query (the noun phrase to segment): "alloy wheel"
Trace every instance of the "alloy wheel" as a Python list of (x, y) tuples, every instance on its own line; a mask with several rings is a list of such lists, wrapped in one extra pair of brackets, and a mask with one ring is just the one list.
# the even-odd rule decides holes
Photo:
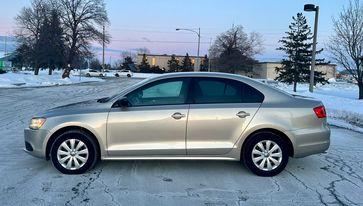
[(57, 157), (58, 161), (61, 165), (63, 167), (69, 170), (76, 170), (84, 166), (88, 159), (89, 155), (89, 151), (85, 143), (80, 140), (76, 139), (68, 139), (61, 143), (57, 150)]
[(271, 171), (275, 169), (281, 164), (283, 155), (280, 147), (278, 144), (271, 140), (262, 140), (255, 145), (252, 150), (252, 159), (255, 166), (264, 171)]

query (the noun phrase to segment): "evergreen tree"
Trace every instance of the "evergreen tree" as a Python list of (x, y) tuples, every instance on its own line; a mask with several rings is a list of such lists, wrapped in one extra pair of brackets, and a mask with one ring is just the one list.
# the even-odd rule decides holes
[(143, 54), (143, 57), (141, 62), (139, 66), (138, 64), (138, 68), (140, 72), (145, 73), (149, 73), (151, 72), (150, 67), (151, 69), (149, 62), (148, 64), (146, 54)]
[(93, 58), (90, 62), (90, 69), (95, 70), (101, 71), (102, 70), (102, 66), (99, 60), (95, 58)]
[[(310, 68), (312, 56), (312, 37), (311, 30), (307, 23), (306, 18), (301, 14), (303, 13), (298, 13), (296, 17), (292, 17), (294, 21), (290, 24), (288, 33), (286, 32), (287, 36), (282, 38), (279, 42), (283, 45), (276, 49), (285, 52), (287, 58), (282, 59), (282, 67), (277, 67), (275, 72), (278, 72), (278, 77), (274, 80), (276, 80), (290, 84), (293, 84), (293, 89), (295, 93), (296, 91), (297, 83), (302, 83), (309, 82), (310, 76)], [(324, 74), (321, 72), (315, 71), (315, 83), (325, 83), (327, 82), (323, 76)], [(324, 59), (316, 59), (316, 65), (324, 64)], [(321, 52), (323, 50), (319, 50), (317, 54)]]
[(193, 71), (193, 65), (188, 53), (186, 53), (186, 55), (182, 61), (181, 70), (182, 71), (184, 72)]
[(30, 67), (32, 62), (32, 57), (31, 59), (32, 53), (32, 49), (29, 45), (25, 43), (21, 43), (17, 48), (14, 53), (15, 53), (15, 55), (12, 62), (14, 66), (20, 69), (25, 66), (26, 67)]
[(132, 68), (134, 64), (134, 62), (130, 56), (126, 56), (124, 59), (124, 60), (121, 66), (121, 69), (131, 70), (131, 66)]
[(178, 72), (180, 68), (179, 62), (178, 58), (177, 60), (174, 54), (172, 55), (170, 60), (168, 60), (168, 61), (167, 65), (168, 63), (169, 72)]
[(150, 68), (150, 72), (153, 73), (161, 74), (165, 72), (165, 70), (160, 68), (159, 66), (153, 66)]
[(203, 59), (201, 61), (200, 67), (200, 71), (208, 71), (209, 65), (209, 59), (207, 55), (205, 55)]
[(61, 24), (59, 15), (56, 10), (52, 10), (50, 14), (50, 18), (46, 17), (41, 28), (39, 36), (39, 40), (37, 46), (36, 52), (39, 57), (39, 63), (41, 67), (45, 68), (49, 68), (49, 76), (55, 68), (60, 68), (65, 66), (65, 43), (63, 37), (63, 29), (61, 28)]

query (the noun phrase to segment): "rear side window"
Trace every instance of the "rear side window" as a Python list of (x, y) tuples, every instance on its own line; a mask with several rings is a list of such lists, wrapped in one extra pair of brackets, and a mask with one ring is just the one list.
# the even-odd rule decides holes
[(264, 99), (264, 95), (259, 91), (254, 88), (253, 87), (241, 82), (242, 98), (242, 103), (262, 103)]
[(238, 81), (219, 78), (196, 78), (194, 82), (193, 90), (194, 98), (194, 103), (198, 104), (215, 103), (261, 103), (264, 98), (262, 94), (258, 91), (252, 87), (248, 85)]

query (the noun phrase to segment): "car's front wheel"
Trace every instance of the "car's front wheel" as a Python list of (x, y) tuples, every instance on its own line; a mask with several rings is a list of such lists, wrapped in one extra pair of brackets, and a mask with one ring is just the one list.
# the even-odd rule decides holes
[(253, 135), (248, 139), (244, 148), (243, 154), (243, 159), (245, 166), (251, 170), (254, 174), (261, 176), (273, 176), (279, 174), (286, 166), (289, 158), (287, 145), (283, 139), (277, 135), (273, 133), (269, 132), (261, 132)]
[(88, 134), (77, 130), (69, 131), (62, 134), (55, 140), (51, 149), (51, 160), (55, 168), (61, 172), (65, 174), (81, 174), (85, 172), (94, 166), (97, 160), (98, 155), (97, 152), (96, 145), (92, 139)]

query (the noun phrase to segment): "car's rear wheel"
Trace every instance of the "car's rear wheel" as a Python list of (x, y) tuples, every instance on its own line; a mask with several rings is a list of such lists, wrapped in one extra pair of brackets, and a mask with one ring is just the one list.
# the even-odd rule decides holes
[(116, 72), (115, 77), (119, 77), (119, 73), (118, 75)]
[(86, 133), (76, 130), (72, 130), (74, 131), (69, 131), (62, 134), (56, 139), (52, 146), (51, 151), (51, 160), (55, 168), (61, 172), (65, 174), (81, 174), (94, 167), (95, 163), (97, 162), (98, 156), (97, 148), (95, 143), (91, 137)]
[(243, 151), (242, 156), (245, 166), (257, 175), (262, 176), (273, 176), (278, 174), (283, 171), (287, 164), (289, 158), (287, 145), (283, 139), (277, 135), (271, 132), (261, 132), (252, 135), (247, 141)]
[(131, 76), (131, 74), (127, 74), (127, 77), (130, 78)]

